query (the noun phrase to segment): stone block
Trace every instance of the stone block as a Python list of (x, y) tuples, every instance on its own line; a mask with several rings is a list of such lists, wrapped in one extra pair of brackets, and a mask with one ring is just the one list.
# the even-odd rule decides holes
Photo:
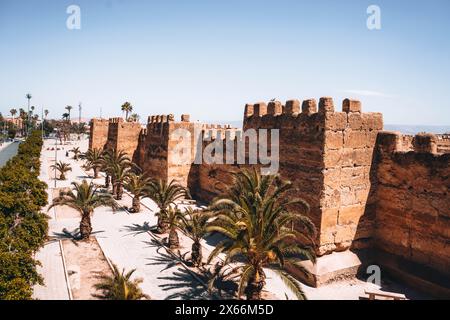
[(356, 112), (360, 113), (361, 111), (361, 102), (357, 100), (355, 100), (345, 99), (343, 102), (343, 112), (350, 113)]

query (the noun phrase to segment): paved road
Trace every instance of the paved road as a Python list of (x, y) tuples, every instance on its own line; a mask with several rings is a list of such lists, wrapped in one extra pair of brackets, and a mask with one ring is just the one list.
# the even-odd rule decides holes
[(0, 148), (0, 167), (3, 167), (9, 159), (16, 155), (18, 149), (19, 143), (3, 143), (5, 144), (1, 147)]

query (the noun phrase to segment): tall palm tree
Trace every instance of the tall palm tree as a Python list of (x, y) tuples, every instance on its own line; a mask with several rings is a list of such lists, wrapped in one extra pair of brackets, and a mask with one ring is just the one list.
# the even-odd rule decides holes
[(107, 300), (135, 300), (150, 299), (150, 297), (144, 294), (138, 285), (144, 281), (139, 278), (132, 280), (131, 281), (131, 277), (136, 270), (137, 269), (133, 269), (126, 273), (124, 268), (121, 273), (118, 268), (115, 264), (112, 264), (113, 268), (113, 275), (111, 276), (102, 275), (100, 278), (101, 282), (93, 286), (102, 292), (101, 294), (95, 296)]
[(184, 214), (181, 219), (180, 227), (193, 241), (191, 253), (191, 258), (193, 265), (198, 267), (202, 265), (202, 257), (203, 259), (202, 249), (200, 241), (204, 237), (208, 234), (208, 228), (207, 230), (209, 220), (212, 218), (213, 214), (212, 212), (202, 211), (195, 211), (191, 208), (187, 208)]
[(44, 111), (44, 115), (46, 119), (49, 113), (49, 110), (45, 109)]
[(96, 208), (102, 206), (108, 206), (115, 209), (118, 207), (110, 194), (103, 192), (98, 192), (97, 187), (92, 182), (88, 184), (87, 180), (83, 180), (82, 183), (72, 182), (72, 190), (66, 191), (61, 191), (58, 197), (53, 200), (53, 202), (49, 208), (50, 209), (56, 206), (68, 206), (76, 210), (81, 214), (80, 229), (81, 240), (89, 238), (92, 231), (91, 216)]
[(16, 113), (17, 115), (17, 110), (14, 108), (13, 107), (10, 111), (11, 114), (13, 119), (14, 120)]
[[(220, 253), (225, 253), (224, 265), (228, 264), (239, 259), (240, 264), (239, 271), (241, 276), (238, 288), (238, 298), (245, 293), (248, 300), (261, 300), (261, 292), (265, 285), (265, 276), (264, 268), (272, 268), (300, 300), (305, 298), (300, 286), (287, 270), (295, 268), (300, 271), (304, 271), (300, 264), (303, 259), (315, 260), (314, 242), (316, 231), (312, 221), (304, 215), (310, 210), (308, 204), (302, 200), (288, 200), (287, 193), (292, 187), (291, 183), (282, 181), (275, 175), (262, 176), (255, 168), (253, 171), (243, 171), (235, 174), (234, 184), (225, 196), (213, 202), (209, 210), (216, 212), (216, 218), (208, 227), (208, 231), (214, 231), (223, 234), (227, 238), (218, 244), (208, 258), (208, 264)], [(292, 211), (293, 206), (302, 208), (295, 212)]]
[(125, 115), (125, 120), (128, 121), (128, 116), (129, 112), (132, 112), (133, 108), (133, 107), (129, 102), (125, 102), (121, 107), (121, 109), (124, 113), (125, 111), (126, 117)]
[(176, 183), (173, 179), (169, 184), (164, 180), (151, 181), (146, 190), (147, 196), (155, 202), (158, 207), (160, 211), (156, 214), (158, 218), (157, 229), (157, 233), (166, 233), (168, 229), (167, 221), (168, 217), (167, 218), (168, 211), (171, 205), (175, 205), (175, 201), (185, 198), (190, 198), (189, 192), (186, 188)]
[(59, 172), (60, 174), (59, 180), (66, 180), (65, 174), (70, 171), (72, 171), (70, 164), (60, 161), (55, 164), (51, 166), (51, 168)]
[(92, 169), (94, 173), (94, 179), (98, 178), (99, 169), (100, 170), (102, 166), (102, 153), (100, 149), (89, 149), (83, 156), (83, 157), (86, 161), (86, 166), (87, 170), (88, 170)]
[(64, 108), (68, 111), (68, 119), (70, 122), (71, 118), (71, 111), (73, 108), (73, 107), (69, 105)]
[(79, 156), (81, 153), (81, 151), (79, 147), (75, 147), (71, 150), (70, 150), (74, 155), (74, 160), (78, 160)]
[(28, 135), (29, 124), (28, 121), (28, 116), (30, 112), (30, 100), (32, 99), (32, 95), (29, 93), (27, 93), (26, 96), (25, 96), (28, 101), (27, 117), (26, 122), (26, 131)]
[(124, 185), (125, 189), (129, 191), (133, 195), (132, 206), (132, 211), (136, 213), (140, 212), (140, 200), (147, 195), (146, 193), (146, 189), (150, 183), (150, 179), (146, 176), (142, 174), (136, 174), (134, 173), (129, 175)]

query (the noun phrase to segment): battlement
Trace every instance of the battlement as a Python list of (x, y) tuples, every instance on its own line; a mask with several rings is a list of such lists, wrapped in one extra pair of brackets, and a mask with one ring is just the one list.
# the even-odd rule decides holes
[(120, 117), (114, 117), (116, 118), (111, 118), (109, 119), (109, 123), (123, 123), (124, 121), (124, 119)]
[(437, 155), (444, 152), (438, 152), (438, 144), (444, 145), (445, 138), (429, 133), (420, 133), (413, 136), (407, 135), (403, 135), (399, 132), (382, 131), (378, 134), (377, 143), (379, 150), (385, 153), (405, 153), (412, 152), (418, 154), (432, 154)]
[(261, 102), (254, 104), (246, 104), (244, 115), (244, 129), (260, 129), (264, 128), (269, 129), (282, 129), (293, 128), (301, 130), (308, 128), (315, 128), (318, 130), (338, 130), (342, 131), (346, 129), (359, 130), (383, 130), (383, 121), (381, 113), (363, 113), (360, 101), (347, 99), (342, 102), (342, 112), (336, 112), (333, 99), (329, 97), (324, 97), (319, 99), (319, 103), (314, 99), (306, 99), (301, 104), (299, 100), (289, 100), (283, 105), (277, 101), (272, 101), (268, 104)]

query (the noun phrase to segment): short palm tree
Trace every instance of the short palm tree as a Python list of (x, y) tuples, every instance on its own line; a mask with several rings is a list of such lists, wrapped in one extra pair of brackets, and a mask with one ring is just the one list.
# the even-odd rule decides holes
[[(220, 242), (209, 256), (208, 263), (221, 253), (225, 254), (224, 265), (239, 260), (242, 265), (238, 268), (241, 276), (238, 288), (238, 298), (245, 293), (248, 300), (261, 300), (261, 292), (265, 285), (265, 275), (264, 268), (272, 268), (300, 300), (305, 298), (300, 286), (287, 270), (297, 269), (304, 272), (300, 264), (303, 258), (315, 262), (314, 240), (317, 233), (311, 220), (304, 215), (310, 210), (308, 204), (302, 200), (288, 200), (287, 195), (292, 186), (289, 182), (284, 182), (274, 175), (261, 176), (255, 168), (253, 171), (243, 171), (235, 174), (234, 184), (225, 196), (214, 201), (209, 210), (216, 212), (216, 218), (208, 227), (208, 231), (221, 233), (227, 238)], [(302, 208), (295, 212), (290, 209), (294, 206)]]
[(116, 210), (117, 205), (111, 195), (105, 192), (98, 191), (97, 186), (92, 183), (88, 183), (85, 179), (82, 183), (72, 182), (72, 190), (66, 191), (61, 191), (58, 197), (55, 198), (48, 210), (56, 206), (68, 206), (78, 211), (81, 215), (80, 229), (81, 239), (88, 239), (92, 231), (91, 216), (96, 208), (103, 206), (108, 206)]
[(13, 109), (10, 110), (10, 112), (12, 116), (13, 120), (16, 114), (17, 114), (17, 110), (13, 108)]
[(50, 167), (60, 173), (59, 180), (66, 180), (66, 178), (65, 174), (70, 171), (72, 171), (70, 164), (60, 161)]
[(178, 184), (173, 180), (169, 183), (164, 180), (160, 180), (155, 181), (151, 181), (146, 189), (147, 196), (155, 202), (158, 207), (160, 211), (156, 214), (158, 218), (157, 229), (157, 233), (166, 233), (168, 229), (167, 221), (167, 217), (168, 211), (171, 205), (175, 205), (175, 201), (185, 198), (190, 198), (188, 190), (182, 186)]
[(100, 149), (89, 149), (83, 156), (83, 157), (86, 161), (86, 167), (88, 170), (92, 169), (94, 173), (94, 179), (98, 178), (99, 169), (100, 170), (102, 166), (102, 153)]
[(113, 197), (114, 195), (116, 200), (121, 200), (123, 195), (123, 187), (126, 180), (127, 180), (131, 173), (130, 166), (125, 165), (116, 163), (114, 163), (110, 169), (111, 177), (112, 175), (113, 185)]
[(127, 155), (123, 150), (112, 149), (108, 149), (103, 152), (102, 157), (102, 170), (106, 173), (105, 180), (105, 187), (108, 189), (110, 178), (114, 188), (114, 181), (113, 170), (116, 165), (121, 166), (130, 167), (132, 164), (130, 159)]
[(142, 174), (138, 174), (132, 173), (127, 178), (124, 185), (125, 189), (129, 191), (133, 195), (132, 206), (132, 212), (136, 213), (140, 212), (140, 207), (141, 205), (140, 200), (147, 195), (146, 190), (151, 180), (146, 176)]
[(133, 111), (133, 107), (129, 102), (125, 102), (121, 107), (121, 110), (126, 113), (125, 120), (128, 121), (128, 114)]
[(78, 147), (73, 148), (72, 150), (70, 150), (74, 155), (74, 160), (78, 160), (78, 158), (81, 153), (80, 148)]
[(166, 221), (169, 231), (168, 244), (170, 249), (175, 249), (179, 247), (179, 237), (177, 231), (177, 230), (180, 226), (180, 223), (183, 217), (183, 213), (175, 206), (176, 207), (169, 207), (166, 213)]
[(193, 265), (198, 267), (202, 265), (202, 257), (203, 259), (202, 249), (200, 241), (204, 237), (209, 233), (207, 229), (209, 221), (213, 215), (213, 213), (205, 211), (195, 211), (191, 208), (187, 208), (181, 220), (180, 226), (183, 231), (194, 241), (192, 245), (191, 258)]
[(134, 113), (130, 115), (128, 119), (128, 121), (135, 122), (139, 122), (140, 118), (140, 116), (136, 113)]
[(108, 276), (104, 275), (100, 277), (101, 282), (93, 286), (102, 292), (101, 294), (96, 296), (106, 300), (135, 300), (150, 299), (149, 296), (145, 295), (139, 287), (143, 280), (139, 278), (132, 280), (131, 281), (131, 277), (136, 270), (137, 269), (133, 269), (126, 273), (124, 268), (121, 273), (118, 268), (115, 264), (112, 264), (113, 268), (113, 276)]

